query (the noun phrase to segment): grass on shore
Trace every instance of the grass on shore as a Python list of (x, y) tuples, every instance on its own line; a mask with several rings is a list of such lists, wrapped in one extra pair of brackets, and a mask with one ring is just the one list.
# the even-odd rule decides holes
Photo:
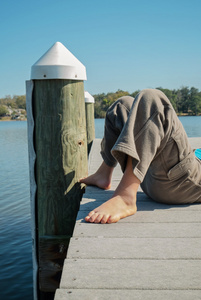
[(11, 119), (11, 117), (7, 116), (3, 116), (5, 117), (0, 117), (0, 121), (25, 121), (28, 119), (26, 117), (21, 119)]

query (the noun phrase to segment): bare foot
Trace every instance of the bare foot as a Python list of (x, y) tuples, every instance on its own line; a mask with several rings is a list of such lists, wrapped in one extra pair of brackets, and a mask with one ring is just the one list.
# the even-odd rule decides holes
[(93, 174), (88, 177), (80, 179), (80, 182), (85, 184), (88, 185), (93, 185), (106, 190), (110, 188), (111, 187), (111, 183), (112, 173), (114, 168), (106, 165), (105, 162), (103, 162), (97, 171)]
[(101, 224), (110, 223), (114, 223), (125, 217), (135, 214), (137, 210), (136, 202), (136, 198), (137, 192), (140, 182), (138, 178), (134, 175), (132, 167), (132, 158), (128, 156), (126, 169), (122, 178), (112, 198), (98, 207), (92, 211), (85, 217), (85, 221), (93, 223), (103, 223)]
[(92, 211), (85, 217), (85, 221), (93, 223), (103, 223), (101, 224), (110, 223), (115, 223), (117, 222), (121, 219), (132, 215), (136, 213), (137, 209), (137, 207), (134, 200), (130, 204), (125, 201), (121, 196), (115, 196)]

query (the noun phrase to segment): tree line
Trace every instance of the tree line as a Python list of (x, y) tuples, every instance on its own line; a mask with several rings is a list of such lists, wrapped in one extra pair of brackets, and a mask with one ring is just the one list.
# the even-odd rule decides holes
[[(189, 88), (190, 87), (183, 87), (179, 89), (175, 90), (166, 89), (160, 87), (156, 88), (160, 90), (168, 97), (172, 104), (175, 110), (178, 115), (201, 115), (201, 92), (197, 88), (193, 87)], [(95, 102), (95, 107), (94, 105), (95, 113), (95, 118), (104, 118), (107, 110), (117, 99), (123, 96), (129, 95), (135, 98), (139, 91), (138, 89), (132, 93), (118, 89), (116, 92), (110, 92), (106, 94), (105, 93), (97, 94), (93, 95)], [(14, 109), (26, 109), (26, 95), (16, 96), (11, 97), (10, 95), (0, 99), (0, 116), (4, 115), (8, 113), (8, 108)]]
[[(178, 115), (201, 115), (201, 92), (197, 88), (193, 87), (189, 88), (190, 87), (183, 87), (180, 89), (174, 90), (166, 89), (159, 87), (157, 89), (161, 90), (169, 99)], [(104, 93), (93, 95), (95, 100), (95, 118), (104, 118), (107, 110), (112, 103), (113, 103), (120, 97), (129, 95), (135, 98), (139, 91), (138, 89), (132, 93), (126, 92), (128, 91), (118, 90), (118, 91), (105, 94)]]
[(14, 111), (18, 109), (21, 109), (26, 110), (26, 96), (24, 95), (19, 96), (15, 95), (12, 97), (9, 95), (8, 95), (3, 98), (0, 98), (0, 117), (5, 115), (9, 113), (9, 109), (12, 109), (10, 110)]

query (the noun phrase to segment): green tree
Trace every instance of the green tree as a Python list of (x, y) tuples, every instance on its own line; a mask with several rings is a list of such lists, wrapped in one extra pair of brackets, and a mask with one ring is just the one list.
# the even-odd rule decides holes
[(22, 109), (26, 109), (26, 96), (24, 95), (20, 96), (14, 96), (15, 101), (18, 108)]
[(98, 118), (104, 118), (106, 114), (107, 109), (119, 98), (126, 95), (129, 95), (128, 91), (118, 90), (114, 93), (110, 92), (106, 94), (105, 93), (94, 95), (93, 96), (95, 100), (95, 106), (94, 104), (95, 112), (95, 117)]
[(0, 99), (0, 104), (3, 105), (9, 106), (12, 101), (12, 99), (10, 95), (6, 95), (5, 97)]
[(180, 112), (187, 113), (188, 113), (189, 109), (189, 88), (187, 87), (183, 87), (179, 90), (178, 97), (178, 105)]
[(8, 112), (7, 108), (3, 105), (0, 105), (0, 117), (1, 117), (7, 114)]
[(195, 116), (196, 115), (200, 112), (201, 102), (201, 97), (199, 93), (198, 89), (197, 89), (193, 87), (192, 86), (189, 92), (189, 108), (192, 112)]

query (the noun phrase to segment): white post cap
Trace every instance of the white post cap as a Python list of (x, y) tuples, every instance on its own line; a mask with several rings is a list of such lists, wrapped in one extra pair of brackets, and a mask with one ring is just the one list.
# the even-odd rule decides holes
[(86, 69), (84, 65), (61, 43), (60, 42), (56, 42), (31, 68), (31, 79), (63, 79), (82, 80), (87, 80), (86, 73)]
[(84, 93), (85, 99), (85, 103), (94, 103), (95, 101), (94, 102), (94, 97), (92, 95), (86, 91)]

